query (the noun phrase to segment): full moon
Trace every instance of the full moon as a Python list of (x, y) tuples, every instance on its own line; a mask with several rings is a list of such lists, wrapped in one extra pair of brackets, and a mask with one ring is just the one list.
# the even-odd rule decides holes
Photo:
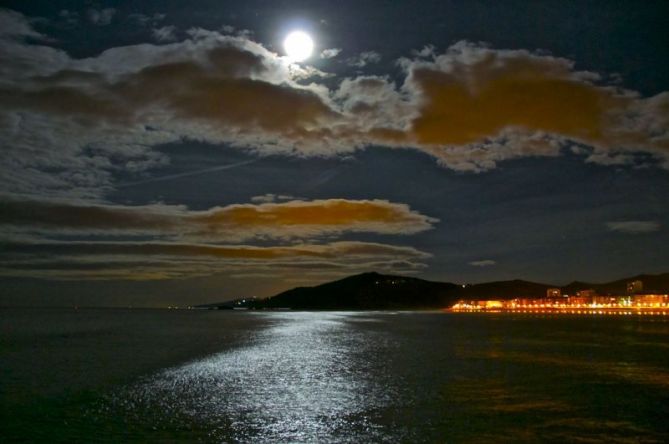
[(305, 60), (311, 56), (314, 46), (313, 41), (309, 35), (301, 31), (293, 31), (284, 39), (284, 48), (288, 58), (293, 61), (300, 62)]

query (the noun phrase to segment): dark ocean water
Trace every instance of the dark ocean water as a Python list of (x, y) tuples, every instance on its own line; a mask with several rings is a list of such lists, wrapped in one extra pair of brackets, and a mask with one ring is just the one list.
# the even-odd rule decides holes
[(0, 436), (3, 442), (546, 442), (616, 443), (669, 442), (669, 320), (664, 317), (626, 317), (510, 314), (230, 312), (183, 310), (52, 310), (0, 309)]

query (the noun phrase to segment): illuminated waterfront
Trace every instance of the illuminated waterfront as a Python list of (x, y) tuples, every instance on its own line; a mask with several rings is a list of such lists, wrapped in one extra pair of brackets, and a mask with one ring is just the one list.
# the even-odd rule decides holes
[(461, 300), (447, 310), (453, 312), (482, 312), (537, 313), (611, 315), (654, 315), (666, 316), (669, 312), (669, 295), (664, 294), (660, 295), (606, 296), (597, 296), (588, 291), (584, 291), (574, 296), (562, 296), (533, 299), (519, 298), (508, 300)]

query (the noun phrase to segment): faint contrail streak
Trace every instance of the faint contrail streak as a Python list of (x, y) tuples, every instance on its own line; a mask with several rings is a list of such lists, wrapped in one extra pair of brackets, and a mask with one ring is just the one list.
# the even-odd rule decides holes
[(222, 165), (205, 169), (174, 174), (158, 177), (116, 185), (116, 188), (122, 188), (151, 183), (170, 180), (185, 177), (230, 169), (241, 166), (247, 165), (255, 162), (258, 160), (256, 159), (230, 164)]

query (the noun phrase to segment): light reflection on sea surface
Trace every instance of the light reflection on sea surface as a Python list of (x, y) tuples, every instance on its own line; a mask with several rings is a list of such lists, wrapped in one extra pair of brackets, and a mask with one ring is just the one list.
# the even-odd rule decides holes
[(449, 443), (528, 442), (669, 443), (669, 318), (508, 314), (388, 313), (221, 312), (190, 310), (150, 310), (0, 311), (0, 400), (3, 408), (0, 435), (4, 442), (177, 442), (445, 442)]
[(115, 398), (140, 420), (168, 429), (187, 427), (191, 438), (224, 442), (520, 442), (584, 440), (588, 442), (663, 442), (668, 435), (664, 420), (669, 399), (669, 368), (666, 358), (655, 355), (669, 336), (666, 322), (651, 329), (647, 324), (624, 324), (604, 320), (600, 325), (575, 317), (570, 319), (414, 313), (258, 313), (271, 323), (248, 338), (247, 345), (158, 373)]
[(359, 331), (350, 328), (349, 322), (356, 317), (351, 314), (323, 313), (278, 313), (272, 315), (273, 325), (249, 338), (250, 346), (214, 355), (179, 367), (167, 370), (123, 393), (117, 398), (143, 404), (144, 411), (159, 409), (161, 416), (210, 425), (209, 437), (242, 441), (319, 441), (358, 442), (362, 439), (380, 441), (393, 439), (391, 431), (374, 423), (368, 415), (377, 409), (391, 403), (397, 394), (385, 379), (382, 355), (388, 352), (388, 342), (384, 334)]

